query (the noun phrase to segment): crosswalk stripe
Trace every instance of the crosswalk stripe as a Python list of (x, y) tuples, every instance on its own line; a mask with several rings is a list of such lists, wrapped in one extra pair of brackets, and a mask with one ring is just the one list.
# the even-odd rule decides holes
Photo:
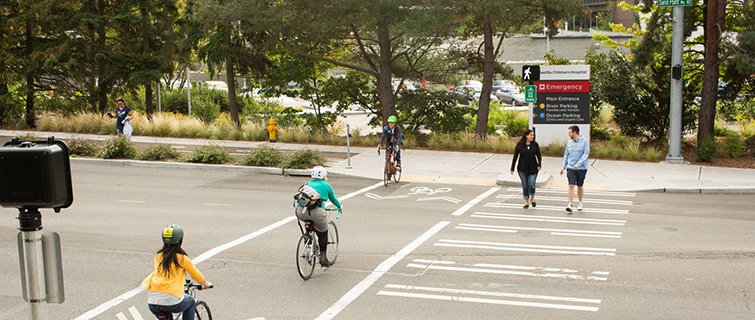
[(406, 292), (398, 291), (382, 290), (377, 293), (379, 295), (418, 298), (437, 300), (480, 303), (543, 308), (572, 310), (587, 311), (598, 311), (599, 307), (590, 305), (575, 305), (563, 304), (568, 302), (579, 303), (600, 304), (601, 300), (597, 299), (588, 299), (564, 297), (522, 294), (468, 290), (443, 288), (410, 286), (389, 284), (385, 286), (385, 289), (403, 290), (412, 291), (423, 291), (433, 293), (460, 294), (461, 295), (474, 295), (486, 297), (495, 297), (525, 299), (536, 300), (557, 301), (563, 303), (552, 303), (523, 301), (470, 297), (464, 296)]
[(569, 254), (588, 255), (601, 255), (614, 256), (617, 249), (607, 248), (573, 247), (559, 246), (551, 246), (537, 245), (521, 244), (501, 243), (459, 240), (440, 239), (434, 246), (440, 246), (466, 248), (472, 248), (511, 251), (547, 253)]
[(620, 238), (622, 233), (620, 232), (599, 231), (564, 229), (537, 228), (529, 227), (523, 227), (501, 226), (491, 225), (469, 224), (461, 223), (455, 229), (460, 229), (482, 231), (504, 232), (515, 233), (519, 230), (526, 231), (542, 231), (549, 232), (553, 235), (581, 236), (615, 238)]
[(133, 306), (128, 309), (128, 310), (134, 319), (135, 320), (144, 320), (135, 306)]
[[(434, 270), (479, 273), (498, 274), (551, 278), (578, 280), (586, 280), (607, 281), (608, 277), (600, 277), (592, 275), (587, 276), (578, 274), (576, 270), (572, 270), (552, 268), (542, 268), (498, 265), (490, 264), (477, 264), (470, 266), (455, 266), (454, 263), (440, 265), (434, 262), (425, 264), (417, 263), (408, 263), (406, 267), (427, 270)], [(602, 275), (604, 274), (593, 273), (592, 274)]]
[[(587, 208), (577, 212), (588, 213), (618, 214), (627, 214), (630, 212), (628, 210), (616, 209)], [(488, 203), (484, 205), (485, 207), (500, 208), (510, 208), (523, 209), (521, 204), (498, 202)], [(565, 212), (565, 206), (557, 206), (539, 205), (536, 207), (531, 207), (527, 210), (532, 210), (537, 211), (541, 210), (552, 211), (558, 211)], [(577, 211), (576, 207), (574, 210)]]
[[(611, 196), (616, 197), (635, 197), (636, 193), (627, 192), (611, 191), (595, 191), (585, 190), (583, 194), (586, 195)], [(537, 193), (567, 194), (568, 194), (568, 190), (564, 189), (552, 189), (538, 188)], [(521, 194), (522, 189), (515, 187), (511, 187), (507, 189), (507, 192), (518, 192)]]
[(470, 217), (477, 218), (503, 219), (510, 220), (518, 220), (529, 221), (548, 222), (563, 223), (582, 224), (609, 225), (623, 226), (627, 222), (623, 220), (597, 219), (579, 218), (559, 217), (528, 215), (505, 214), (499, 213), (475, 212)]
[(128, 320), (128, 318), (121, 312), (117, 314), (116, 313), (116, 317), (119, 319), (117, 320)]
[[(633, 201), (622, 200), (602, 199), (587, 198), (583, 198), (582, 202), (586, 204), (590, 203), (595, 204), (621, 205), (625, 206), (629, 206), (633, 204)], [(558, 197), (538, 196), (535, 202), (548, 201), (556, 201), (565, 203), (569, 202), (567, 197)], [(504, 199), (522, 199), (521, 194), (500, 194), (495, 197), (497, 198)]]

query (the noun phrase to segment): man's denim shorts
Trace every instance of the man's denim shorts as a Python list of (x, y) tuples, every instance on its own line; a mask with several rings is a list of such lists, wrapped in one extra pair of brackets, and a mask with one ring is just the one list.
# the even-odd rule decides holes
[(567, 176), (569, 183), (569, 185), (577, 185), (578, 187), (582, 187), (584, 183), (585, 175), (586, 177), (587, 170), (581, 170), (567, 169)]

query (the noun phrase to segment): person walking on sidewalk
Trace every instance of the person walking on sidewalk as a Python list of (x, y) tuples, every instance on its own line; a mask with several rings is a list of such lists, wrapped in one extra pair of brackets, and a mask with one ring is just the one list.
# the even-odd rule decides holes
[(523, 208), (526, 209), (531, 205), (536, 208), (535, 196), (536, 186), (536, 181), (538, 174), (542, 166), (542, 158), (538, 143), (534, 140), (535, 136), (533, 130), (527, 129), (515, 147), (514, 154), (512, 161), (510, 173), (513, 175), (515, 165), (519, 159), (516, 169), (522, 183), (524, 204)]
[(587, 171), (587, 161), (590, 150), (589, 143), (587, 139), (579, 135), (579, 126), (573, 125), (568, 128), (569, 141), (567, 143), (561, 168), (560, 175), (563, 175), (564, 170), (567, 170), (567, 176), (569, 184), (568, 189), (568, 204), (565, 210), (570, 213), (573, 211), (572, 205), (574, 190), (574, 186), (577, 185), (578, 203), (577, 210), (583, 210), (583, 187), (584, 181)]
[(124, 128), (128, 124), (128, 128), (132, 128), (129, 122), (133, 116), (133, 112), (131, 108), (127, 106), (123, 98), (118, 98), (116, 104), (117, 102), (117, 107), (115, 110), (115, 115), (109, 112), (106, 114), (111, 118), (117, 118), (116, 123), (116, 127), (118, 135), (125, 134), (130, 138), (130, 132), (124, 132)]

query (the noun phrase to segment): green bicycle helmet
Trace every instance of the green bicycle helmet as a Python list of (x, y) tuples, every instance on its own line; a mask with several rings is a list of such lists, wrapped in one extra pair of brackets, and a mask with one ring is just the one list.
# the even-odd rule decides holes
[(390, 123), (396, 123), (397, 121), (397, 117), (392, 115), (388, 117), (387, 122)]
[(174, 245), (180, 243), (180, 242), (184, 235), (184, 230), (180, 226), (175, 224), (171, 224), (164, 228), (162, 232), (162, 240), (165, 245)]

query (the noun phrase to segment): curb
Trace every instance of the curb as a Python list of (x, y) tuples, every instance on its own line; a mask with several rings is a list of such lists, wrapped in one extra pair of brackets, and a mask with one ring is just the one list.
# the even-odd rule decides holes
[[(507, 174), (501, 174), (506, 178), (500, 178), (500, 177), (496, 180), (496, 184), (501, 186), (512, 187), (521, 187), (522, 185), (520, 180), (518, 176)], [(553, 178), (553, 174), (545, 174), (543, 175), (538, 175), (538, 177), (535, 184), (537, 188), (541, 188), (546, 186), (546, 184), (550, 182)]]
[[(201, 170), (215, 170), (244, 173), (255, 173), (301, 177), (305, 176), (308, 177), (311, 175), (311, 169), (287, 169), (268, 167), (260, 167), (214, 164), (181, 163), (175, 162), (142, 161), (136, 160), (116, 160), (84, 158), (70, 158), (72, 163), (78, 162), (83, 163), (95, 163), (116, 166), (145, 167), (155, 168), (178, 169)], [(328, 175), (334, 177), (351, 177), (353, 176), (334, 172), (329, 172)]]

